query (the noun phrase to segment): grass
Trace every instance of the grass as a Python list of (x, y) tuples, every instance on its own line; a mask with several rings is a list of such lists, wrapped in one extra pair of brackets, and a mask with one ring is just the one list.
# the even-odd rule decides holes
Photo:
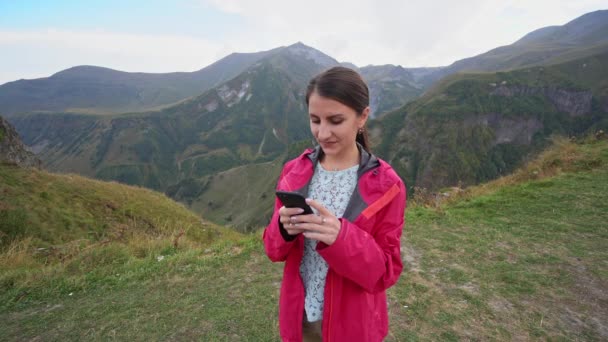
[[(71, 174), (65, 175), (54, 174), (34, 169), (24, 169), (8, 165), (0, 165), (0, 216), (12, 218), (13, 224), (0, 223), (4, 236), (0, 235), (2, 246), (22, 236), (31, 237), (44, 247), (80, 239), (99, 241), (110, 238), (114, 235), (141, 233), (148, 235), (168, 236), (183, 230), (185, 237), (200, 242), (210, 242), (222, 235), (235, 236), (234, 232), (203, 220), (180, 204), (169, 199), (163, 194), (143, 188), (123, 185), (115, 182), (98, 181)], [(204, 229), (206, 234), (200, 234)]]
[(608, 285), (608, 225), (608, 145), (605, 140), (580, 144), (559, 140), (554, 146), (514, 175), (458, 193), (439, 205), (413, 205), (408, 212), (405, 239), (405, 256), (409, 266), (400, 283), (391, 290), (392, 335), (398, 340), (457, 340), (461, 339), (500, 340), (542, 339), (559, 340), (603, 340), (608, 337), (604, 318), (608, 313), (606, 289)]
[[(463, 191), (449, 199), (431, 205), (411, 204), (407, 212), (402, 251), (406, 267), (400, 281), (388, 291), (390, 322), (388, 341), (528, 340), (606, 340), (608, 271), (608, 227), (608, 141), (591, 139), (580, 143), (563, 141), (508, 179)], [(263, 341), (278, 340), (277, 306), (282, 264), (270, 263), (265, 256), (258, 232), (240, 238), (216, 240), (208, 244), (194, 242), (172, 247), (173, 236), (159, 237), (160, 245), (140, 255), (135, 248), (143, 238), (130, 237), (97, 245), (60, 260), (9, 268), (21, 249), (31, 253), (34, 245), (25, 238), (1, 254), (0, 337), (9, 340), (242, 340)]]
[[(271, 265), (259, 251), (259, 235), (235, 243), (223, 243), (207, 249), (190, 249), (161, 257), (160, 253), (144, 259), (128, 258), (119, 263), (99, 265), (85, 273), (77, 272), (70, 274), (69, 266), (57, 270), (58, 276), (38, 280), (35, 285), (16, 287), (3, 295), (3, 299), (22, 296), (18, 302), (9, 301), (0, 308), (0, 315), (5, 323), (0, 329), (3, 337), (9, 340), (31, 339), (106, 340), (110, 338), (121, 340), (233, 340), (237, 339), (276, 340), (278, 332), (276, 317), (277, 290), (280, 282), (280, 265)], [(265, 265), (253, 273), (249, 266)], [(113, 249), (110, 254), (117, 255)]]

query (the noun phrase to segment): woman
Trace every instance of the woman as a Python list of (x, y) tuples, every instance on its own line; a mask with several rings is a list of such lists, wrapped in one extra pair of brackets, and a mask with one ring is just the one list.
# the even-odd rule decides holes
[(279, 308), (280, 335), (284, 341), (320, 340), (327, 341), (381, 341), (388, 333), (388, 314), (385, 290), (396, 283), (401, 272), (400, 241), (404, 220), (406, 189), (402, 181), (390, 165), (370, 153), (365, 125), (369, 115), (369, 93), (367, 85), (355, 71), (342, 67), (334, 67), (313, 78), (308, 85), (306, 97), (312, 133), (319, 145), (314, 149), (308, 149), (298, 157), (286, 163), (279, 178), (277, 190), (300, 192), (316, 213), (303, 216), (300, 208), (285, 208), (277, 198), (273, 216), (263, 236), (266, 253), (272, 261), (285, 261)]

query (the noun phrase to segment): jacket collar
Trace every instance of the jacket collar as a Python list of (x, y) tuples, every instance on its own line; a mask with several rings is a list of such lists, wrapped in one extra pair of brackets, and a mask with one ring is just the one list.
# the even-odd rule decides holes
[[(379, 166), (380, 162), (376, 156), (367, 152), (357, 141), (357, 147), (359, 151), (360, 156), (360, 160), (358, 172), (358, 177), (359, 177), (368, 171)], [(311, 161), (313, 166), (323, 157), (324, 153), (320, 145), (317, 145), (307, 156)]]

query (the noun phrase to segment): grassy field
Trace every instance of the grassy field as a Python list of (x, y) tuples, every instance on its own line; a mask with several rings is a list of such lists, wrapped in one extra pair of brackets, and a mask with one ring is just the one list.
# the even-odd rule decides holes
[(578, 145), (562, 140), (553, 148), (512, 176), (456, 194), (444, 204), (413, 207), (408, 212), (403, 252), (409, 267), (400, 283), (391, 292), (394, 303), (391, 308), (393, 324), (391, 334), (396, 340), (527, 340), (531, 339), (568, 340), (604, 340), (608, 338), (608, 251), (608, 146), (605, 141)]
[[(608, 233), (608, 141), (589, 139), (581, 144), (559, 139), (553, 148), (515, 174), (481, 186), (460, 191), (451, 190), (450, 196), (420, 198), (408, 208), (402, 248), (406, 268), (398, 284), (389, 290), (390, 331), (388, 341), (473, 340), (608, 340)], [(278, 340), (277, 306), (282, 264), (273, 264), (266, 259), (258, 232), (248, 236), (222, 239), (207, 243), (192, 238), (188, 244), (172, 245), (175, 234), (158, 238), (164, 245), (139, 255), (132, 246), (140, 244), (137, 239), (115, 239), (60, 259), (45, 259), (35, 255), (35, 246), (16, 243), (4, 246), (0, 261), (0, 340), (240, 340), (263, 341)], [(5, 174), (1, 186), (9, 188)]]

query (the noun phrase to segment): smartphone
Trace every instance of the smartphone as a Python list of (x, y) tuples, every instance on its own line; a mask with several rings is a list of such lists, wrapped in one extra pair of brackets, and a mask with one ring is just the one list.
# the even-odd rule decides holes
[(305, 211), (301, 214), (312, 214), (313, 212), (311, 207), (305, 202), (305, 198), (301, 194), (294, 192), (276, 191), (276, 195), (281, 201), (285, 207), (290, 208), (301, 208)]

